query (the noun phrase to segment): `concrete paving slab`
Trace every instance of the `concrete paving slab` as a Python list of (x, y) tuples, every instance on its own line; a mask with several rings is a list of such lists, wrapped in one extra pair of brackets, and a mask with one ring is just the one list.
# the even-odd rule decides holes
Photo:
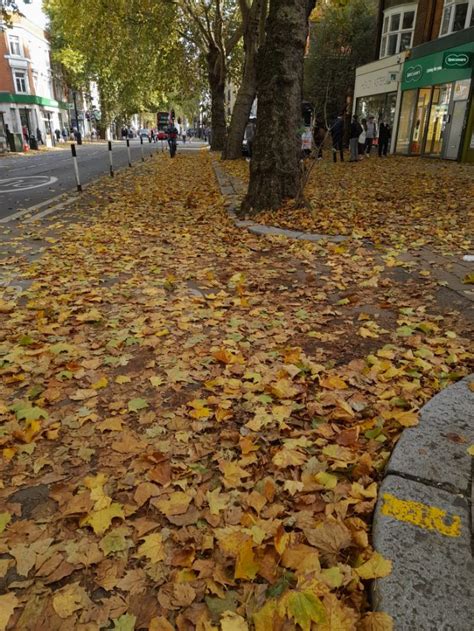
[(258, 224), (254, 224), (248, 228), (250, 232), (257, 234), (270, 235), (275, 235), (284, 236), (292, 238), (297, 238), (297, 236), (301, 235), (301, 232), (283, 229), (267, 225)]
[(315, 242), (323, 240), (327, 241), (336, 242), (341, 242), (347, 240), (349, 237), (342, 235), (329, 235), (313, 233), (308, 233), (302, 232), (297, 238), (300, 240)]
[(469, 482), (471, 477), (472, 457), (466, 452), (469, 445), (474, 444), (474, 392), (469, 389), (469, 383), (474, 382), (474, 374), (443, 390), (430, 400), (422, 409), (418, 426), (404, 430), (388, 464), (388, 473), (401, 474), (425, 480), (432, 484), (452, 488), (465, 494), (470, 492)]
[(385, 611), (393, 617), (396, 631), (472, 631), (474, 618), (474, 569), (470, 545), (470, 529), (469, 506), (467, 498), (396, 476), (389, 475), (382, 484), (376, 509), (373, 533), (374, 544), (378, 552), (393, 562), (392, 573), (387, 577), (374, 581), (372, 591), (373, 605), (376, 611)]

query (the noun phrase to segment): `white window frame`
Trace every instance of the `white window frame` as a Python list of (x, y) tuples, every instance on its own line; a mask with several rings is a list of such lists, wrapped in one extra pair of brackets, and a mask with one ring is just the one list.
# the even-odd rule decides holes
[[(20, 37), (18, 35), (10, 34), (9, 33), (8, 38), (9, 52), (11, 56), (18, 56), (22, 57), (23, 55), (23, 51)], [(18, 52), (14, 52), (13, 50), (14, 48), (18, 48)]]
[[(473, 14), (474, 14), (474, 0), (444, 0), (444, 6), (440, 26), (439, 37), (443, 37), (449, 35), (454, 32), (453, 29), (455, 17), (455, 9), (456, 5), (464, 4), (468, 5), (466, 16), (463, 28), (458, 30), (463, 30), (470, 27)], [(445, 18), (448, 13), (448, 19)]]
[[(28, 74), (26, 70), (20, 69), (13, 69), (13, 76), (15, 91), (15, 93), (20, 94), (29, 94), (29, 89)], [(17, 81), (23, 81), (25, 88), (24, 90), (18, 89), (18, 85)], [(17, 79), (17, 74), (24, 75)]]
[[(379, 58), (381, 59), (402, 52), (401, 47), (402, 36), (410, 33), (410, 43), (404, 50), (411, 48), (413, 44), (413, 38), (416, 22), (417, 4), (413, 3), (411, 4), (398, 5), (384, 11), (384, 15), (382, 25), (382, 32)], [(411, 28), (403, 28), (404, 15), (408, 13), (413, 13), (413, 22)], [(390, 36), (397, 36), (395, 52), (391, 53), (388, 52), (388, 42)], [(397, 29), (391, 30), (392, 18), (399, 14), (399, 24)]]

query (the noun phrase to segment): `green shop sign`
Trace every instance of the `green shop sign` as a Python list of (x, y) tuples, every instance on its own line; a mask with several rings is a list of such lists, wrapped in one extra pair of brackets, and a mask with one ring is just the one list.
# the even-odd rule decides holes
[(455, 81), (470, 78), (472, 73), (474, 50), (474, 43), (443, 51), (415, 59), (409, 59), (404, 63), (401, 89), (406, 90)]

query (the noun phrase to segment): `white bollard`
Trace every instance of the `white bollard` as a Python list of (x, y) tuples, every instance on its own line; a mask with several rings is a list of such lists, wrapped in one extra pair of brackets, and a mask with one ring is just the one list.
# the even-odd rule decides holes
[(126, 139), (126, 140), (128, 156), (128, 166), (130, 167), (132, 166), (131, 159), (130, 145), (129, 138)]
[(142, 162), (146, 161), (145, 160), (144, 155), (143, 142), (143, 138), (140, 134), (141, 155)]
[(109, 163), (110, 167), (110, 176), (113, 177), (114, 177), (113, 163), (112, 150), (112, 143), (109, 139), (108, 144)]
[(82, 192), (82, 187), (80, 181), (79, 171), (78, 167), (76, 151), (76, 146), (73, 142), (71, 145), (71, 149), (74, 167), (76, 183), (78, 192)]

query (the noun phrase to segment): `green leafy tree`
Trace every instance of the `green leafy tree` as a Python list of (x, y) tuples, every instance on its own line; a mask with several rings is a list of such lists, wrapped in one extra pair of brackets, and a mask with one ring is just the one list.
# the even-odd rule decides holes
[(114, 117), (125, 118), (134, 113), (153, 109), (166, 99), (166, 94), (173, 90), (177, 90), (179, 82), (189, 81), (182, 46), (175, 26), (176, 6), (163, 0), (63, 0), (45, 0), (45, 9), (50, 19), (54, 59), (62, 64), (73, 87), (80, 88), (90, 79), (96, 80), (99, 87), (102, 114), (101, 123), (104, 128)]
[(374, 59), (374, 44), (367, 35), (375, 32), (377, 0), (349, 0), (320, 5), (313, 15), (310, 32), (310, 43), (309, 54), (305, 62), (304, 93), (306, 99), (314, 104), (316, 111), (325, 116), (329, 122), (342, 112), (350, 109), (356, 68)]

